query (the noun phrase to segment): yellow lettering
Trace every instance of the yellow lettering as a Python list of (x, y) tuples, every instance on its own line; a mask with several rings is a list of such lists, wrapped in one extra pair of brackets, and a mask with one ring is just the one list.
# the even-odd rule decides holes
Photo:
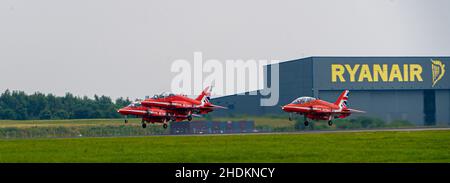
[(350, 76), (350, 81), (353, 82), (355, 81), (355, 76), (356, 72), (358, 69), (360, 65), (361, 64), (355, 64), (355, 65), (352, 70), (351, 66), (349, 64), (345, 64), (345, 66)]
[[(416, 81), (423, 82), (422, 73), (423, 69), (420, 64), (391, 64), (393, 65), (386, 64), (372, 64), (372, 70), (370, 64), (331, 64), (331, 78), (332, 82), (346, 82), (346, 78), (351, 82), (412, 82)], [(348, 72), (348, 78), (345, 77)], [(359, 74), (357, 79), (356, 74)]]
[(403, 67), (403, 80), (406, 82), (408, 82), (409, 79), (407, 78), (409, 78), (408, 75), (409, 74), (408, 69), (408, 64), (404, 64)]
[(369, 66), (367, 65), (369, 64), (363, 64), (361, 68), (360, 74), (359, 77), (358, 82), (363, 82), (365, 78), (366, 80), (367, 78), (368, 82), (373, 82), (372, 77)]
[(339, 76), (340, 82), (345, 82), (345, 80), (343, 76), (344, 72), (345, 72), (344, 67), (340, 64), (332, 64), (332, 82), (337, 82), (337, 79)]
[(411, 80), (409, 81), (415, 81), (415, 78), (417, 78), (417, 82), (418, 81), (422, 82), (423, 80), (421, 76), (422, 70), (422, 69), (421, 65), (417, 64), (410, 64), (410, 78)]
[(384, 82), (387, 81), (388, 77), (387, 78), (388, 74), (388, 65), (386, 64), (382, 64), (382, 69), (381, 66), (378, 64), (374, 64), (373, 67), (374, 76), (373, 81), (377, 82), (379, 81), (378, 79), (380, 75), (382, 81)]
[(403, 81), (400, 69), (398, 64), (393, 64), (391, 70), (389, 80), (389, 82), (393, 82), (396, 77), (398, 81), (401, 82)]

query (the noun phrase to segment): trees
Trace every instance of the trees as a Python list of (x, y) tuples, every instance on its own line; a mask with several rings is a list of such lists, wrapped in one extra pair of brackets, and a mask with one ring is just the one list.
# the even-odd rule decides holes
[(16, 119), (16, 117), (15, 112), (11, 109), (4, 109), (0, 110), (0, 118), (3, 119)]
[(59, 110), (57, 110), (55, 114), (54, 114), (52, 118), (57, 119), (68, 119), (70, 118), (70, 114), (66, 111), (61, 109)]
[(46, 109), (44, 110), (42, 110), (39, 115), (39, 119), (50, 119), (52, 118), (52, 114), (50, 110)]
[(86, 97), (88, 96), (80, 97), (73, 96), (70, 92), (63, 96), (56, 96), (52, 94), (47, 94), (47, 95), (37, 92), (28, 96), (25, 92), (19, 91), (11, 91), (7, 90), (0, 94), (0, 119), (11, 119), (15, 120), (22, 119), (69, 119), (102, 118), (117, 118), (121, 116), (116, 111), (118, 109), (132, 102), (128, 99), (118, 98), (114, 103), (110, 97), (94, 95), (94, 99)]

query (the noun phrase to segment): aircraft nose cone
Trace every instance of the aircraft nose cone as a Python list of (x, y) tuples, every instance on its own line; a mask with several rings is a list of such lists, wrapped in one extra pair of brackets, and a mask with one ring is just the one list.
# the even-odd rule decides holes
[(290, 105), (286, 105), (282, 107), (282, 110), (286, 112), (288, 112), (292, 109)]

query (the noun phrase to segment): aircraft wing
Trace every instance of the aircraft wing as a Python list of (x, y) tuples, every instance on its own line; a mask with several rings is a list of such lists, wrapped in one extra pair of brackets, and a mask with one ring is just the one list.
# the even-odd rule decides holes
[(333, 113), (334, 111), (328, 107), (320, 105), (315, 105), (311, 106), (291, 106), (290, 108), (297, 110), (297, 112), (306, 113)]
[(321, 106), (313, 106), (311, 111), (315, 113), (332, 113), (335, 112), (331, 109), (327, 107)]
[(162, 116), (166, 116), (166, 112), (164, 111), (157, 111), (150, 109), (145, 110), (133, 109), (126, 109), (122, 111), (128, 112), (126, 113), (132, 115), (145, 116), (156, 116), (160, 117)]
[(313, 109), (310, 107), (296, 106), (292, 106), (290, 108), (298, 109), (301, 110), (310, 111)]
[(190, 109), (188, 108), (193, 108), (193, 106), (191, 103), (183, 101), (173, 101), (169, 102), (163, 101), (144, 101), (141, 103), (145, 106), (152, 107), (159, 107), (172, 109), (175, 108), (185, 108)]
[(354, 109), (349, 109), (349, 108), (341, 110), (332, 109), (326, 106), (317, 105), (319, 106), (314, 106), (309, 108), (309, 112), (317, 113), (330, 114), (336, 114), (349, 112), (352, 113), (365, 113), (365, 111), (362, 111)]
[(317, 106), (313, 106), (312, 108), (312, 111), (315, 113), (340, 113), (344, 112), (345, 114), (345, 112), (356, 113), (365, 113), (365, 111), (358, 110), (354, 109), (347, 108), (342, 110), (343, 111), (338, 110), (334, 110), (329, 108), (325, 106), (320, 106), (321, 105)]
[(140, 110), (126, 109), (120, 109), (122, 110), (118, 110), (121, 111), (126, 112), (126, 114), (135, 115), (145, 115), (148, 113), (144, 110)]

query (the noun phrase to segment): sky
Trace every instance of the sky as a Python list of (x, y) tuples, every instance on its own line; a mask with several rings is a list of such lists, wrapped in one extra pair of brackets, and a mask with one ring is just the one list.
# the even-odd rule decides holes
[(193, 52), (202, 52), (204, 59), (215, 59), (223, 62), (228, 59), (273, 59), (283, 61), (314, 56), (450, 56), (450, 1), (442, 0), (293, 0), (268, 1), (258, 0), (229, 0), (225, 1), (203, 0), (182, 1), (164, 0), (158, 1), (144, 0), (3, 0), (0, 3), (0, 92), (7, 89), (24, 91), (30, 94), (36, 92), (51, 93), (62, 96), (67, 92), (80, 96), (106, 95), (114, 98), (121, 97), (139, 98), (170, 90), (171, 79), (177, 74), (170, 71), (172, 63), (179, 58), (193, 63)]

